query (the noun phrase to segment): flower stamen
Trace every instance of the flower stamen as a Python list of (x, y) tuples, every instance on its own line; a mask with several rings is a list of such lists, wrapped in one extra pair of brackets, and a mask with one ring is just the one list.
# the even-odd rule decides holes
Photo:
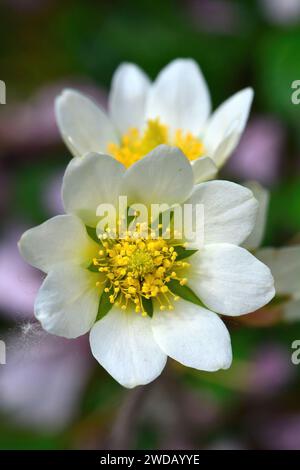
[(107, 147), (108, 152), (127, 167), (128, 167), (140, 159), (159, 145), (164, 144), (173, 145), (181, 149), (189, 160), (194, 160), (204, 155), (204, 147), (202, 141), (191, 133), (189, 132), (185, 132), (181, 129), (177, 129), (172, 136), (167, 126), (160, 123), (159, 119), (150, 119), (147, 122), (146, 128), (142, 134), (137, 128), (131, 128), (127, 133), (122, 136), (120, 144), (109, 143)]
[(177, 271), (190, 265), (188, 263), (176, 260), (178, 254), (172, 244), (172, 240), (166, 240), (161, 237), (152, 238), (150, 228), (148, 237), (141, 236), (141, 226), (137, 224), (136, 229), (132, 232), (127, 231), (124, 238), (110, 239), (101, 235), (101, 248), (98, 253), (99, 257), (93, 258), (93, 263), (105, 277), (105, 292), (110, 293), (109, 302), (118, 306), (123, 310), (133, 307), (136, 313), (146, 314), (142, 299), (157, 301), (161, 310), (174, 310), (173, 301), (180, 299), (168, 288), (168, 283), (172, 280), (176, 280), (182, 285), (186, 285), (187, 279), (179, 275)]

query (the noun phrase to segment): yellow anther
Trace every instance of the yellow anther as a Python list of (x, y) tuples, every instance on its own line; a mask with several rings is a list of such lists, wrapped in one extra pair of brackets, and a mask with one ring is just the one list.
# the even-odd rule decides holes
[[(167, 284), (173, 279), (178, 280), (181, 285), (186, 285), (187, 279), (180, 276), (180, 268), (188, 268), (189, 262), (176, 262), (177, 253), (169, 240), (165, 240), (162, 236), (154, 239), (146, 235), (137, 236), (142, 228), (147, 229), (144, 224), (140, 224), (133, 230), (128, 230), (125, 238), (115, 240), (110, 237), (109, 242), (103, 242), (103, 246), (99, 251), (99, 257), (92, 260), (106, 279), (102, 281), (97, 281), (97, 287), (108, 281), (104, 290), (107, 294), (113, 291), (113, 295), (109, 295), (109, 301), (123, 310), (128, 310), (132, 306), (135, 311), (143, 315), (147, 315), (143, 307), (143, 299), (152, 299), (156, 306), (158, 301), (160, 310), (174, 310), (171, 301), (180, 299), (169, 288)], [(152, 230), (148, 228), (148, 235)]]
[(179, 128), (173, 133), (169, 132), (168, 127), (160, 123), (159, 119), (153, 119), (148, 121), (144, 133), (142, 133), (136, 128), (132, 128), (125, 134), (122, 137), (120, 145), (113, 143), (108, 144), (107, 148), (108, 152), (114, 156), (118, 160), (128, 167), (137, 161), (159, 145), (164, 144), (173, 145), (181, 149), (188, 159), (193, 160), (198, 158), (205, 154), (203, 144), (200, 139), (189, 132), (185, 132)]
[(166, 287), (165, 285), (160, 288), (160, 289), (162, 293), (165, 293), (169, 291), (167, 290), (169, 290), (167, 286)]

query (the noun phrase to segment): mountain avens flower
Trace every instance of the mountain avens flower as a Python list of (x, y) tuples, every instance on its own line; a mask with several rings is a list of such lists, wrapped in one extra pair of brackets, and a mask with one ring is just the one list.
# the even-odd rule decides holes
[(176, 59), (161, 71), (153, 83), (138, 66), (128, 63), (120, 64), (113, 77), (109, 98), (108, 114), (97, 106), (87, 97), (72, 89), (65, 89), (56, 101), (56, 117), (58, 125), (65, 142), (74, 156), (81, 157), (91, 152), (110, 154), (127, 167), (133, 164), (159, 145), (166, 144), (179, 147), (190, 161), (193, 167), (195, 182), (204, 181), (215, 177), (219, 167), (223, 165), (236, 147), (246, 124), (253, 97), (253, 89), (247, 88), (235, 94), (228, 99), (211, 114), (211, 100), (206, 82), (198, 65), (192, 59)]
[[(160, 146), (127, 169), (116, 159), (108, 155), (91, 153), (82, 158), (71, 159), (64, 176), (62, 195), (66, 214), (55, 217), (25, 233), (20, 240), (20, 251), (27, 261), (47, 274), (35, 301), (35, 314), (46, 331), (72, 339), (90, 331), (90, 343), (93, 354), (98, 361), (118, 382), (127, 387), (149, 383), (162, 372), (168, 356), (187, 366), (202, 370), (213, 371), (231, 366), (232, 354), (229, 333), (218, 314), (234, 316), (248, 313), (268, 303), (274, 295), (273, 279), (269, 269), (245, 249), (240, 246), (253, 230), (257, 213), (257, 201), (249, 189), (227, 181), (212, 181), (194, 185), (192, 167), (182, 152), (174, 147)], [(121, 237), (109, 216), (103, 230), (99, 228), (99, 204), (109, 204), (117, 209), (120, 196), (128, 198), (128, 207), (139, 204), (148, 207), (153, 204), (166, 204), (171, 207), (191, 207), (195, 211), (199, 203), (204, 206), (203, 242), (191, 244), (171, 231), (172, 220), (167, 228), (159, 222), (159, 233), (153, 234), (153, 229), (146, 220), (133, 224), (135, 215)]]

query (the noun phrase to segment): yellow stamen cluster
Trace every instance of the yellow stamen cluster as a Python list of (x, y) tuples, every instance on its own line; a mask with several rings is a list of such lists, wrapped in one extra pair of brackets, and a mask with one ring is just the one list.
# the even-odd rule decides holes
[(123, 310), (132, 307), (143, 315), (147, 315), (143, 303), (143, 299), (157, 300), (160, 310), (173, 309), (172, 301), (180, 299), (168, 289), (168, 283), (174, 278), (182, 285), (186, 284), (187, 278), (179, 276), (178, 271), (188, 267), (188, 263), (181, 261), (176, 261), (177, 254), (171, 242), (160, 237), (154, 239), (150, 237), (141, 237), (138, 230), (134, 232), (127, 231), (123, 239), (114, 239), (103, 237), (99, 256), (93, 260), (93, 264), (105, 275), (104, 291), (109, 294), (109, 301), (113, 304), (120, 306)]
[(203, 143), (199, 139), (189, 132), (186, 133), (179, 129), (171, 136), (168, 128), (169, 127), (160, 123), (159, 119), (148, 120), (144, 133), (141, 133), (137, 128), (132, 128), (125, 134), (122, 137), (120, 145), (113, 143), (108, 144), (107, 151), (127, 167), (128, 167), (144, 156), (159, 145), (164, 144), (175, 145), (173, 146), (179, 147), (189, 160), (194, 160), (200, 157), (204, 154), (204, 150)]

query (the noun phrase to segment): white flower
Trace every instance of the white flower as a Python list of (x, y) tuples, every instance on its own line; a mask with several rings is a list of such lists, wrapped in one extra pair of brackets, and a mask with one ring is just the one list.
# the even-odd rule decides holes
[(109, 107), (108, 114), (93, 103), (90, 99), (74, 90), (67, 89), (56, 99), (56, 119), (64, 140), (74, 156), (80, 157), (91, 152), (111, 154), (127, 167), (154, 149), (157, 145), (166, 144), (178, 146), (192, 163), (196, 183), (214, 178), (219, 167), (223, 165), (236, 147), (246, 124), (254, 93), (250, 87), (235, 94), (228, 99), (211, 114), (211, 100), (206, 82), (198, 65), (192, 59), (176, 59), (164, 68), (153, 83), (141, 69), (134, 64), (126, 63), (120, 65), (114, 74), (109, 97)]
[(293, 245), (280, 248), (271, 248), (273, 247), (260, 248), (265, 230), (269, 199), (269, 195), (268, 191), (258, 184), (258, 183), (247, 183), (247, 187), (251, 189), (259, 203), (259, 207), (256, 224), (253, 231), (247, 239), (244, 244), (248, 249), (252, 249), (257, 257), (270, 268), (275, 281), (276, 295), (274, 304), (281, 309), (283, 319), (291, 322), (300, 319), (300, 245)]
[[(231, 182), (223, 181), (204, 182), (193, 187), (193, 174), (191, 166), (180, 150), (173, 147), (161, 146), (127, 169), (115, 159), (109, 156), (90, 153), (82, 159), (76, 158), (69, 163), (64, 177), (62, 193), (66, 215), (60, 215), (25, 233), (20, 240), (20, 252), (29, 263), (45, 272), (47, 276), (38, 294), (35, 305), (35, 315), (47, 332), (69, 338), (81, 336), (90, 330), (90, 343), (93, 354), (98, 361), (118, 382), (127, 387), (149, 383), (161, 373), (169, 356), (187, 366), (208, 371), (229, 367), (232, 359), (230, 336), (223, 322), (216, 313), (234, 316), (248, 313), (265, 305), (274, 295), (273, 279), (269, 269), (246, 250), (238, 246), (248, 237), (255, 223), (257, 203), (250, 190)], [(96, 208), (101, 202), (115, 205), (119, 195), (126, 195), (131, 203), (203, 204), (205, 209), (204, 246), (181, 262), (176, 240), (135, 238), (136, 233), (129, 232), (126, 239), (108, 240), (104, 238), (98, 243), (89, 236), (85, 226), (97, 226)]]

